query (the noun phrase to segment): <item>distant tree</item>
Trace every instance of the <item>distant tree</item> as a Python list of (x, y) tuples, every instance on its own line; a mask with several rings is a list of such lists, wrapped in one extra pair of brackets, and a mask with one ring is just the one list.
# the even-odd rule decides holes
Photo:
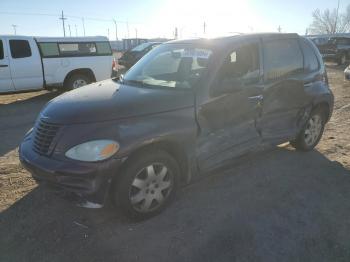
[(339, 13), (339, 7), (332, 10), (327, 9), (322, 12), (318, 9), (314, 10), (313, 15), (312, 13), (313, 18), (313, 22), (308, 29), (308, 33), (313, 34), (327, 34), (344, 33), (349, 32), (350, 28), (350, 5), (348, 5), (345, 12)]

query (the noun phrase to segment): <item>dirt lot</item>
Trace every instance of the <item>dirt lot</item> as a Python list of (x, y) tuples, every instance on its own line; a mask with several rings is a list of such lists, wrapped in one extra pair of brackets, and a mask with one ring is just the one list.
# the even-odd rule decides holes
[(343, 80), (342, 69), (331, 64), (328, 68), (330, 81), (336, 100), (334, 114), (317, 149), (308, 153), (297, 152), (287, 145), (272, 149), (263, 154), (249, 156), (243, 161), (224, 171), (219, 172), (181, 190), (172, 206), (160, 215), (142, 223), (131, 223), (114, 211), (110, 204), (103, 209), (91, 210), (78, 208), (62, 200), (41, 186), (37, 186), (30, 176), (18, 163), (17, 147), (22, 137), (31, 126), (42, 106), (57, 94), (42, 92), (0, 96), (0, 261), (269, 261), (350, 261), (350, 102), (350, 83)]

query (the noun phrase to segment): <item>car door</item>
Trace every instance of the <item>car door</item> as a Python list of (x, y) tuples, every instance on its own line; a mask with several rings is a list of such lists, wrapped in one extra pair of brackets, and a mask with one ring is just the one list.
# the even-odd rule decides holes
[(15, 90), (26, 90), (39, 89), (43, 87), (43, 74), (41, 60), (40, 55), (38, 49), (34, 41), (28, 41), (28, 39), (19, 37), (9, 37), (8, 42), (10, 57), (10, 65), (12, 78), (14, 85)]
[(303, 57), (299, 43), (297, 38), (265, 38), (263, 42), (264, 72), (264, 82), (263, 101), (262, 116), (259, 120), (258, 127), (262, 132), (262, 136), (265, 141), (272, 141), (276, 143), (283, 142), (294, 137), (297, 129), (297, 120), (302, 111), (305, 102), (304, 82), (303, 61)]
[(256, 128), (256, 122), (259, 115), (262, 91), (261, 80), (261, 51), (259, 38), (252, 40), (241, 43), (227, 50), (222, 65), (217, 74), (212, 86), (210, 87), (209, 98), (197, 105), (197, 119), (200, 130), (197, 140), (197, 158), (199, 166), (201, 170), (206, 170), (214, 168), (224, 164), (228, 160), (245, 153), (258, 145), (261, 140), (259, 133)]
[(0, 38), (0, 93), (3, 92), (9, 92), (14, 91), (14, 86), (11, 77), (10, 64), (9, 64), (7, 48), (5, 39), (4, 38)]

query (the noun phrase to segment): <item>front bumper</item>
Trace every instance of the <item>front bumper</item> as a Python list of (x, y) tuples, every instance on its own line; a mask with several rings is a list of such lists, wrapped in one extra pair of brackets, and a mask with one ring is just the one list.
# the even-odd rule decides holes
[(19, 157), (22, 164), (32, 175), (35, 180), (39, 183), (44, 183), (48, 185), (64, 196), (67, 196), (81, 206), (100, 207), (104, 205), (112, 180), (113, 176), (117, 174), (120, 167), (124, 161), (124, 159), (120, 159), (112, 158), (104, 161), (91, 163), (71, 160), (63, 161), (56, 160), (46, 156), (42, 156), (33, 151), (31, 140), (27, 138), (21, 143), (19, 150)]

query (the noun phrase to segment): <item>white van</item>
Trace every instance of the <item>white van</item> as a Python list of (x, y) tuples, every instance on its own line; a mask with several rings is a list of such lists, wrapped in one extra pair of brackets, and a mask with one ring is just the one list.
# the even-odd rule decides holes
[(71, 37), (61, 38), (18, 36), (14, 35), (12, 36), (0, 36), (0, 93), (9, 92), (41, 89), (44, 88), (48, 89), (57, 88), (74, 89), (92, 82), (111, 78), (112, 70), (113, 57), (109, 41), (106, 37)]

